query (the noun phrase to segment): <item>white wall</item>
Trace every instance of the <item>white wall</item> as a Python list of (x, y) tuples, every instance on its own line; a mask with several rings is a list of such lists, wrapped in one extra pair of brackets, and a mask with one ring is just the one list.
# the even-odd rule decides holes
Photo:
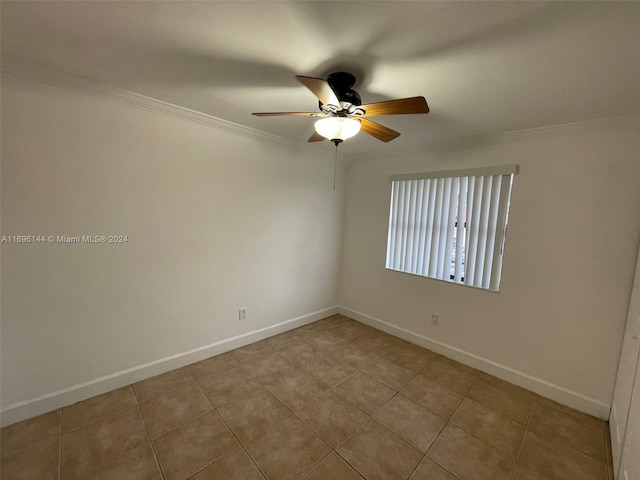
[[(348, 172), (340, 303), (347, 311), (360, 312), (364, 320), (381, 321), (435, 341), (434, 345), (470, 363), (579, 408), (606, 417), (612, 394), (640, 233), (640, 185), (639, 138), (637, 129), (576, 135), (386, 159), (374, 159), (353, 163)], [(384, 269), (390, 187), (388, 175), (398, 173), (508, 164), (520, 164), (520, 175), (515, 177), (500, 294), (492, 293)], [(429, 321), (432, 312), (440, 314), (440, 324), (434, 327)]]
[[(50, 87), (10, 76), (2, 87), (2, 235), (128, 235), (128, 244), (2, 244), (2, 405), (4, 409), (128, 369), (335, 306), (342, 222), (343, 188), (332, 191), (333, 155), (311, 152), (306, 146), (253, 139), (124, 105), (105, 97)], [(238, 322), (238, 308), (248, 308), (248, 320)]]

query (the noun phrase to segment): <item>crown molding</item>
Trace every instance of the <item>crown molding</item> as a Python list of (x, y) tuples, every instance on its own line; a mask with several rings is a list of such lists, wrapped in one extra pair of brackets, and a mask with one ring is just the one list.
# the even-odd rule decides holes
[(303, 145), (308, 146), (312, 153), (326, 154), (325, 150), (314, 145), (285, 138), (232, 122), (204, 113), (99, 82), (93, 79), (40, 64), (18, 57), (10, 55), (3, 55), (1, 68), (4, 82), (14, 86), (47, 89), (70, 90), (91, 96), (106, 98), (131, 107), (189, 122), (242, 137), (268, 142), (290, 148), (298, 148)]
[[(104, 97), (128, 106), (171, 117), (242, 137), (271, 143), (290, 148), (299, 148), (304, 145), (307, 152), (325, 156), (327, 151), (320, 146), (286, 138), (222, 119), (214, 116), (99, 82), (93, 79), (40, 64), (12, 55), (3, 55), (1, 68), (4, 81), (12, 85), (23, 87), (27, 86), (44, 89), (56, 89), (71, 90), (91, 96)], [(629, 115), (549, 126), (517, 131), (454, 138), (448, 140), (401, 147), (395, 147), (348, 154), (343, 153), (341, 161), (348, 165), (359, 161), (404, 157), (432, 153), (454, 151), (486, 146), (533, 141), (579, 134), (632, 129), (640, 129), (640, 114)]]
[(413, 156), (428, 153), (435, 153), (469, 149), (473, 148), (496, 145), (535, 141), (588, 133), (596, 133), (625, 130), (640, 130), (640, 114), (628, 115), (548, 126), (516, 131), (456, 138), (440, 142), (387, 149), (382, 151), (376, 150), (352, 154), (348, 156), (349, 163), (353, 163), (368, 160), (383, 159)]

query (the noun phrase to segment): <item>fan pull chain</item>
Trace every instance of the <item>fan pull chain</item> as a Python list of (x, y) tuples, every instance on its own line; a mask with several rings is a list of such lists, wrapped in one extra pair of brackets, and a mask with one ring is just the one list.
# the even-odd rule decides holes
[(334, 192), (336, 188), (336, 179), (337, 163), (338, 147), (338, 143), (335, 143), (335, 147), (334, 164), (333, 186), (333, 188)]

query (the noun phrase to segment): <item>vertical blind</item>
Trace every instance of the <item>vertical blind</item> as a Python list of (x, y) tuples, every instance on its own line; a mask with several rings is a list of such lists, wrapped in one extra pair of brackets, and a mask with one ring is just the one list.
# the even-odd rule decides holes
[(391, 176), (391, 196), (386, 261), (386, 268), (399, 271), (497, 291), (499, 287), (501, 277), (502, 255), (513, 175), (519, 173), (517, 164), (498, 167), (398, 175)]

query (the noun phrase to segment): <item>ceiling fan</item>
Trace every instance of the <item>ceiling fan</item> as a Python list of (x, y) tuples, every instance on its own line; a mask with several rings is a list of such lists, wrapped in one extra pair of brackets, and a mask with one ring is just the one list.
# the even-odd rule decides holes
[(370, 120), (369, 117), (404, 114), (424, 114), (429, 113), (429, 108), (424, 97), (414, 97), (384, 101), (362, 105), (360, 94), (351, 88), (355, 85), (356, 78), (353, 74), (346, 72), (337, 72), (329, 74), (327, 80), (304, 76), (296, 76), (297, 80), (311, 91), (319, 99), (319, 112), (262, 112), (252, 113), (256, 116), (305, 116), (318, 117), (319, 119), (315, 124), (315, 131), (308, 141), (312, 142), (321, 141), (327, 139), (333, 142), (336, 146), (344, 140), (357, 134), (361, 129), (366, 133), (384, 142), (388, 142), (398, 137), (400, 133)]

